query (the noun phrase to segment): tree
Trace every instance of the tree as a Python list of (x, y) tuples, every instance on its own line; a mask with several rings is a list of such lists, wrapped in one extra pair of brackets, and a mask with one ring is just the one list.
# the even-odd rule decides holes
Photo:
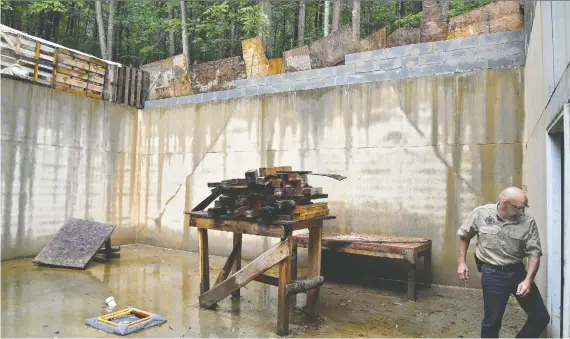
[(298, 23), (298, 46), (303, 46), (304, 44), (305, 36), (305, 11), (306, 7), (305, 4), (305, 0), (300, 0), (299, 2)]
[(329, 22), (330, 16), (330, 1), (325, 1), (325, 5), (324, 30), (324, 36), (326, 36), (329, 34), (330, 30), (330, 26)]
[[(173, 29), (169, 29), (168, 48), (168, 55), (172, 57), (175, 53), (174, 31)], [(167, 1), (167, 7), (169, 20), (172, 21), (174, 17), (174, 10), (170, 1)]]
[(101, 56), (103, 59), (112, 60), (113, 56), (113, 43), (114, 21), (115, 4), (114, 0), (110, 0), (109, 10), (108, 27), (108, 32), (106, 37), (104, 27), (102, 6), (101, 1), (95, 1), (96, 16), (98, 28), (99, 42), (100, 44)]
[(186, 2), (185, 0), (181, 0), (180, 3), (181, 10), (180, 11), (182, 33), (181, 40), (182, 38), (183, 53), (185, 56), (187, 65), (187, 69), (189, 72), (190, 68), (190, 53), (188, 43), (188, 38), (186, 22)]
[(270, 35), (272, 28), (272, 22), (271, 18), (272, 14), (272, 5), (270, 0), (261, 0), (262, 25), (260, 30), (262, 34), (263, 47), (266, 52), (271, 53), (272, 49), (272, 40)]
[(360, 7), (360, 0), (353, 0), (352, 19), (352, 25), (353, 37), (357, 40), (361, 39), (360, 38), (360, 12), (361, 14)]
[(341, 10), (341, 5), (340, 0), (335, 0), (334, 2), (332, 18), (332, 23), (331, 32), (338, 30), (339, 26)]

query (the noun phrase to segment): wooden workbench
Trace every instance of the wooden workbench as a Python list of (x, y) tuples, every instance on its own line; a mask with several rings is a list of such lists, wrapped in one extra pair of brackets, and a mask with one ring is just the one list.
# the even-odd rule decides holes
[[(426, 274), (426, 279), (425, 283), (429, 285), (432, 283), (431, 260), (431, 247), (432, 243), (429, 239), (413, 237), (406, 237), (384, 236), (352, 233), (344, 234), (331, 233), (325, 234), (322, 238), (322, 249), (334, 252), (346, 253), (387, 258), (402, 260), (408, 262), (408, 299), (412, 300), (416, 300), (416, 263), (420, 257), (424, 257), (424, 270)], [(297, 246), (302, 247), (307, 247), (309, 242), (309, 237), (307, 234), (295, 235), (294, 252)]]
[[(277, 335), (288, 335), (289, 319), (289, 300), (292, 295), (302, 292), (306, 292), (306, 311), (309, 316), (317, 316), (316, 308), (319, 292), (319, 286), (323, 284), (323, 279), (320, 275), (321, 261), (321, 246), (323, 221), (336, 218), (332, 216), (294, 222), (286, 221), (275, 221), (269, 226), (238, 217), (234, 218), (224, 217), (213, 219), (207, 216), (206, 212), (189, 212), (190, 226), (198, 228), (199, 238), (200, 273), (201, 281), (199, 302), (201, 308), (212, 308), (220, 301), (230, 295), (239, 297), (240, 289), (252, 280), (278, 286)], [(208, 230), (228, 231), (233, 233), (233, 249), (217, 278), (212, 288), (210, 288), (208, 248)], [(293, 230), (309, 229), (307, 241), (308, 253), (308, 269), (307, 280), (301, 281), (292, 281), (293, 249)], [(280, 238), (281, 242), (271, 248), (242, 268), (241, 260), (242, 234), (247, 234)], [(279, 263), (279, 279), (263, 274), (268, 270)]]

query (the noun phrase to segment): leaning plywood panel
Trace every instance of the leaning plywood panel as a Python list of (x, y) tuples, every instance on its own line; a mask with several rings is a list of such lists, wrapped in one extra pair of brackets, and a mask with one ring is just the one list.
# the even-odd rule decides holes
[(52, 239), (33, 260), (34, 263), (43, 264), (52, 266), (65, 267), (84, 269), (105, 242), (110, 236), (116, 226), (111, 224), (96, 222), (80, 219), (71, 218), (67, 220)]

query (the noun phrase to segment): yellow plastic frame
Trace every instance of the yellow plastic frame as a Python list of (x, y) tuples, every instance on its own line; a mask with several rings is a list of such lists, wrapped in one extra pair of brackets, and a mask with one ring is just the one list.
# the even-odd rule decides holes
[(97, 321), (98, 321), (111, 326), (117, 327), (120, 325), (111, 320), (124, 316), (128, 315), (133, 314), (137, 316), (143, 316), (144, 318), (134, 321), (129, 323), (128, 326), (133, 326), (149, 320), (151, 320), (151, 314), (148, 312), (134, 308), (128, 308), (121, 310), (107, 314), (97, 317)]

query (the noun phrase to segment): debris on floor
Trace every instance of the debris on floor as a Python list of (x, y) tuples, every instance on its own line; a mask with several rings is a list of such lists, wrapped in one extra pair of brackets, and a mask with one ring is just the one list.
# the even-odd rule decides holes
[(139, 331), (149, 327), (160, 325), (166, 322), (167, 320), (156, 314), (130, 307), (128, 308), (93, 318), (87, 319), (85, 323), (89, 326), (110, 333), (121, 335), (125, 335)]

